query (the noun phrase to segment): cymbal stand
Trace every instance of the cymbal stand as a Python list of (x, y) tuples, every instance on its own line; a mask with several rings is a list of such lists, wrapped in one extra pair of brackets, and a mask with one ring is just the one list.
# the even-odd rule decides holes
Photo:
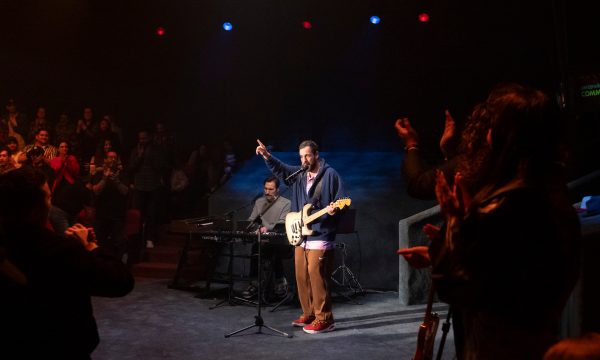
[[(346, 247), (345, 243), (342, 242), (335, 245), (342, 249), (342, 262), (340, 266), (333, 271), (331, 275), (331, 279), (337, 286), (351, 290), (353, 293), (353, 295), (360, 294), (364, 294), (364, 290), (358, 280), (354, 274), (346, 264), (345, 259), (347, 254)], [(341, 292), (333, 290), (340, 295), (350, 301), (356, 304), (362, 304), (352, 299), (347, 295)], [(339, 271), (341, 273), (340, 280), (336, 279), (336, 275)]]
[(276, 329), (269, 326), (265, 324), (263, 319), (261, 315), (262, 298), (261, 293), (261, 281), (261, 275), (262, 271), (261, 270), (261, 248), (262, 248), (260, 231), (257, 231), (258, 251), (258, 287), (257, 291), (258, 295), (257, 308), (257, 315), (255, 315), (255, 320), (254, 324), (245, 327), (240, 329), (224, 335), (226, 339), (231, 336), (252, 328), (258, 327), (257, 333), (262, 333), (262, 328), (264, 327), (280, 335), (288, 338), (292, 338), (294, 336)]

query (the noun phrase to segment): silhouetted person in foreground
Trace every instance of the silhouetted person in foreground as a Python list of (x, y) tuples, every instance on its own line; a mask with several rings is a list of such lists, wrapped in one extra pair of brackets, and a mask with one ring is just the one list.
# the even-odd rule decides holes
[[(551, 345), (558, 340), (559, 322), (564, 305), (576, 281), (578, 270), (580, 232), (579, 221), (567, 195), (560, 155), (558, 109), (545, 94), (537, 90), (514, 84), (506, 88), (495, 89), (484, 104), (485, 110), (475, 115), (488, 117), (490, 125), (487, 136), (489, 150), (484, 161), (460, 161), (453, 187), (449, 187), (443, 174), (438, 171), (436, 192), (447, 227), (443, 237), (432, 242), (429, 251), (433, 266), (432, 276), (440, 298), (461, 312), (465, 331), (464, 359), (540, 359)], [(477, 174), (467, 185), (461, 176), (463, 172)]]
[(66, 238), (47, 229), (46, 225), (50, 202), (50, 192), (43, 173), (30, 167), (23, 167), (0, 176), (0, 246), (4, 263), (9, 265), (9, 272), (0, 272), (0, 350), (3, 358), (39, 358), (38, 353), (53, 359), (88, 359), (100, 341), (92, 309), (91, 296), (119, 297), (128, 294), (134, 286), (134, 279), (123, 264), (118, 260), (106, 254), (97, 245), (92, 231), (77, 223), (66, 231)]

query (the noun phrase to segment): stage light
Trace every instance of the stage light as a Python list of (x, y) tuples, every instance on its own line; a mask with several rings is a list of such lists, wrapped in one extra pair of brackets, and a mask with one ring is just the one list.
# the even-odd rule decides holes
[(231, 31), (233, 29), (233, 25), (229, 22), (225, 22), (224, 24), (223, 22), (223, 29), (227, 31)]
[(164, 27), (157, 27), (155, 33), (156, 31), (156, 35), (160, 37), (164, 36), (166, 33), (166, 31)]
[(307, 30), (311, 29), (312, 27), (312, 25), (310, 21), (303, 21), (302, 24), (303, 28)]
[(381, 19), (377, 16), (371, 16), (370, 18), (370, 22), (375, 25), (380, 23)]
[(430, 18), (428, 13), (420, 13), (418, 16), (418, 20), (423, 23), (424, 23), (428, 22)]

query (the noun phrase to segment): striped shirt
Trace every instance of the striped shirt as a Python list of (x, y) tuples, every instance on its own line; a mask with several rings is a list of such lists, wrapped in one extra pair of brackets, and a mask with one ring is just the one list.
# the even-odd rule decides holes
[(41, 147), (44, 151), (44, 155), (45, 159), (50, 160), (51, 160), (55, 157), (58, 156), (58, 151), (56, 147), (52, 145), (47, 144), (42, 146), (34, 144), (29, 144), (24, 147), (23, 151), (25, 154), (36, 146)]

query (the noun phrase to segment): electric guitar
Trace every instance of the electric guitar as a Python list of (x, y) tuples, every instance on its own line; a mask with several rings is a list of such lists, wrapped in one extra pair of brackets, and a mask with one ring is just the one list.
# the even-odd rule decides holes
[(433, 284), (431, 284), (425, 316), (423, 323), (419, 327), (417, 342), (417, 348), (413, 357), (412, 360), (433, 360), (433, 349), (435, 341), (435, 338), (439, 322), (439, 314), (431, 312), (434, 292)]
[[(312, 208), (312, 204), (305, 204), (301, 212), (290, 212), (286, 215), (285, 224), (287, 237), (290, 244), (296, 246), (300, 245), (303, 241), (304, 237), (314, 234), (309, 225), (328, 212), (326, 207), (309, 215), (308, 211)], [(350, 206), (351, 202), (350, 198), (337, 199), (333, 204), (334, 208), (342, 209), (345, 207)]]

